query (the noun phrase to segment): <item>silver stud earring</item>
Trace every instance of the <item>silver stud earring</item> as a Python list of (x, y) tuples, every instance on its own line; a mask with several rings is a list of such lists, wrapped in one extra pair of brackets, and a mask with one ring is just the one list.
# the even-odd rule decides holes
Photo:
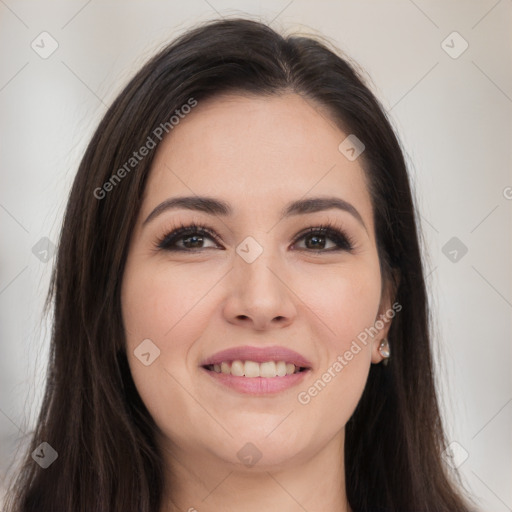
[(379, 346), (379, 352), (383, 357), (384, 358), (382, 362), (382, 364), (386, 366), (388, 364), (390, 355), (390, 350), (389, 343), (386, 337), (381, 342)]

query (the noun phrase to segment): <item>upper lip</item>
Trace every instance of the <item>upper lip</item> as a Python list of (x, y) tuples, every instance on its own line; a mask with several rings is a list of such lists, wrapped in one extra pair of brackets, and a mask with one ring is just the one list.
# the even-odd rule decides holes
[(304, 357), (298, 353), (285, 347), (280, 346), (264, 347), (266, 348), (247, 346), (239, 346), (220, 351), (202, 361), (201, 366), (205, 366), (213, 364), (219, 364), (222, 362), (231, 362), (235, 360), (248, 361), (252, 361), (260, 363), (271, 361), (283, 361), (287, 363), (292, 363), (296, 366), (306, 368), (311, 368), (311, 363)]

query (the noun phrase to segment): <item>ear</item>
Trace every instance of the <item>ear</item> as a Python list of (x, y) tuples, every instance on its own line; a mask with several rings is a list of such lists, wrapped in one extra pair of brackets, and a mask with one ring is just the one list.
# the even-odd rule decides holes
[[(394, 317), (403, 307), (395, 301), (396, 295), (400, 281), (400, 275), (398, 270), (392, 270), (390, 276), (384, 280), (382, 288), (381, 299), (377, 316), (374, 325), (378, 329), (378, 333), (373, 337), (371, 347), (371, 359), (372, 363), (377, 364), (381, 362), (384, 358), (379, 351), (379, 347), (382, 340), (388, 337), (388, 333)], [(390, 342), (390, 351), (392, 351), (392, 346)]]

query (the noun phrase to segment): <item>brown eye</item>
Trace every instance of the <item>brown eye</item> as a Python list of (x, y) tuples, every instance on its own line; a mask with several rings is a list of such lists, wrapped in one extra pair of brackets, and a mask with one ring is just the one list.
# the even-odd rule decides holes
[[(181, 226), (166, 235), (156, 243), (156, 247), (161, 250), (191, 252), (214, 248), (221, 248), (217, 237), (211, 229), (203, 226), (199, 226), (195, 225)], [(298, 236), (293, 244), (296, 245), (299, 241), (304, 240), (305, 245), (298, 249), (316, 252), (323, 252), (344, 251), (351, 252), (353, 249), (353, 244), (350, 238), (341, 231), (330, 225), (322, 225), (324, 226), (312, 227)], [(213, 242), (213, 246), (205, 246), (208, 240)]]
[(183, 226), (166, 235), (158, 242), (157, 247), (160, 249), (170, 251), (190, 251), (206, 249), (211, 247), (205, 247), (206, 240), (213, 240), (215, 243), (213, 247), (218, 247), (215, 236), (211, 233), (209, 229), (204, 227), (192, 225), (193, 226)]
[[(352, 251), (353, 247), (348, 237), (338, 230), (328, 226), (322, 226), (315, 228), (309, 228), (309, 230), (298, 237), (296, 241), (305, 240), (305, 248), (314, 251), (328, 252), (341, 250)], [(329, 243), (330, 240), (331, 245), (330, 247), (326, 247)]]

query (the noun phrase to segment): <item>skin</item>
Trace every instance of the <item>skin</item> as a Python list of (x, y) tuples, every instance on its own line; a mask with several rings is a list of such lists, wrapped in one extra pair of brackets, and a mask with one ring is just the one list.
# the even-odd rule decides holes
[[(160, 430), (158, 440), (165, 458), (166, 495), (161, 512), (179, 510), (256, 512), (261, 510), (300, 511), (350, 510), (346, 497), (343, 461), (345, 426), (361, 397), (371, 364), (383, 360), (377, 347), (389, 329), (390, 321), (342, 368), (308, 404), (299, 403), (297, 395), (314, 384), (351, 345), (358, 335), (376, 322), (392, 305), (382, 284), (372, 216), (372, 206), (360, 158), (350, 162), (337, 148), (346, 136), (317, 104), (292, 93), (273, 97), (225, 95), (199, 104), (159, 145), (130, 246), (122, 287), (122, 308), (129, 364), (137, 390)], [(303, 354), (314, 366), (300, 385), (271, 396), (259, 397), (242, 394), (219, 385), (200, 366), (201, 361), (219, 351), (239, 345), (265, 346), (282, 345)], [(235, 212), (230, 218), (182, 209), (165, 211), (144, 225), (145, 218), (164, 200), (185, 195), (207, 195), (229, 202)], [(155, 248), (160, 238), (179, 226), (179, 222), (206, 225), (218, 235), (220, 242), (204, 236), (202, 252), (189, 243), (189, 252), (171, 252)], [(333, 209), (280, 219), (279, 212), (291, 200), (334, 195), (354, 205), (367, 228), (347, 211)], [(336, 243), (326, 234), (324, 250), (318, 254), (309, 237), (295, 241), (298, 233), (331, 220), (355, 240), (354, 251), (327, 252)], [(249, 235), (261, 245), (263, 253), (250, 265), (236, 253), (236, 247)], [(150, 338), (161, 352), (150, 366), (143, 365), (133, 353), (142, 340)], [(254, 466), (244, 466), (236, 453), (250, 441), (262, 455)]]

